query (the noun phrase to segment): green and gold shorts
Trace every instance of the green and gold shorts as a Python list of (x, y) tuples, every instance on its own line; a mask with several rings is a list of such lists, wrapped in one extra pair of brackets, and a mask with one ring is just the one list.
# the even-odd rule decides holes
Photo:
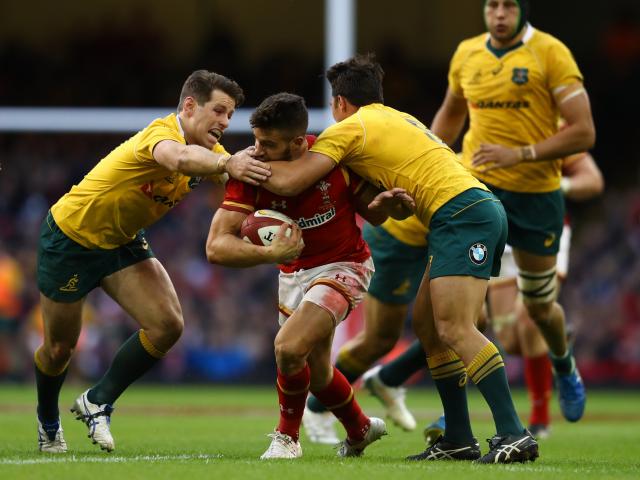
[(370, 248), (375, 267), (375, 271), (367, 292), (382, 302), (392, 304), (405, 305), (410, 303), (415, 298), (428, 262), (427, 246), (419, 247), (406, 244), (397, 239), (385, 230), (382, 226), (374, 227), (369, 224), (365, 224), (363, 230), (363, 236)]
[(555, 255), (559, 252), (560, 240), (564, 224), (565, 204), (561, 190), (544, 193), (523, 193), (506, 191), (491, 185), (487, 185), (501, 201), (507, 214), (509, 230), (507, 243), (513, 247), (532, 254), (544, 256)]
[(507, 219), (506, 214), (499, 200), (490, 192), (475, 187), (457, 195), (437, 210), (431, 219), (429, 239), (430, 279), (445, 276), (470, 276), (487, 279), (498, 275), (500, 270), (500, 261), (507, 237)]
[(90, 291), (99, 286), (102, 279), (111, 274), (146, 259), (155, 257), (145, 238), (143, 229), (139, 232), (134, 240), (129, 243), (114, 249), (88, 249), (67, 237), (58, 226), (49, 211), (41, 226), (38, 250), (37, 277), (39, 290), (47, 297), (58, 302), (69, 303), (77, 301), (86, 296)]

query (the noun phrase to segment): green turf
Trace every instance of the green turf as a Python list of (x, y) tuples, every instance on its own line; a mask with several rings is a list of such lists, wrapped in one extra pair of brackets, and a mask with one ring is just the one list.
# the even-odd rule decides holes
[[(110, 454), (103, 453), (88, 441), (84, 425), (75, 421), (65, 408), (62, 415), (69, 452), (62, 455), (41, 454), (37, 451), (35, 417), (35, 394), (32, 388), (0, 384), (0, 479), (97, 479), (102, 478), (121, 479), (218, 479), (253, 478), (270, 480), (320, 478), (324, 480), (425, 479), (472, 479), (476, 480), (508, 478), (527, 479), (569, 479), (640, 478), (640, 392), (591, 391), (589, 395), (586, 417), (576, 425), (560, 420), (554, 401), (554, 424), (551, 438), (540, 442), (541, 457), (534, 463), (524, 465), (490, 466), (446, 462), (408, 463), (403, 458), (424, 449), (420, 432), (406, 433), (390, 424), (388, 436), (368, 448), (365, 457), (353, 459), (338, 459), (331, 447), (310, 444), (302, 437), (304, 458), (293, 461), (261, 461), (257, 459), (270, 443), (265, 434), (272, 430), (276, 422), (277, 402), (275, 388), (185, 387), (181, 386), (161, 387), (134, 386), (118, 402), (113, 418), (112, 431), (116, 440), (116, 450)], [(421, 424), (431, 421), (439, 413), (438, 400), (431, 390), (410, 390), (407, 402)], [(488, 449), (484, 440), (493, 434), (492, 422), (476, 390), (471, 388), (470, 405), (475, 434), (480, 439), (483, 452)], [(61, 406), (69, 406), (83, 387), (66, 384), (61, 397)], [(360, 392), (358, 397), (368, 414), (381, 415), (382, 410), (375, 400)], [(515, 392), (518, 408), (524, 416), (528, 405), (522, 392)]]

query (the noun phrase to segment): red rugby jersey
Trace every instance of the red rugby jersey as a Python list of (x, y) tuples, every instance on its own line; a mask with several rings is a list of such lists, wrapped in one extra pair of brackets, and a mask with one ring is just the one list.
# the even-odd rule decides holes
[[(299, 258), (288, 264), (278, 266), (282, 272), (289, 273), (302, 269), (307, 269), (335, 262), (344, 261), (362, 262), (370, 256), (370, 251), (356, 223), (356, 214), (353, 197), (363, 183), (362, 178), (338, 166), (313, 186), (295, 197), (285, 197), (274, 194), (263, 188), (250, 185), (230, 178), (226, 185), (225, 196), (221, 208), (249, 214), (260, 209), (276, 210), (294, 219), (302, 230), (305, 246)], [(308, 135), (309, 148), (315, 140), (316, 136)]]

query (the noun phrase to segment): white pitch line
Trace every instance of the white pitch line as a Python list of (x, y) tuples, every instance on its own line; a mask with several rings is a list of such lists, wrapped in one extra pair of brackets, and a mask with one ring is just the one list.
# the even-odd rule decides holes
[(224, 458), (221, 454), (210, 455), (206, 454), (190, 455), (186, 454), (180, 455), (163, 455), (125, 456), (90, 456), (86, 457), (73, 455), (68, 456), (64, 454), (57, 456), (48, 456), (39, 458), (21, 459), (0, 459), (0, 465), (26, 465), (39, 464), (62, 463), (118, 463), (141, 462), (159, 462), (187, 460), (203, 460), (206, 464), (210, 460)]

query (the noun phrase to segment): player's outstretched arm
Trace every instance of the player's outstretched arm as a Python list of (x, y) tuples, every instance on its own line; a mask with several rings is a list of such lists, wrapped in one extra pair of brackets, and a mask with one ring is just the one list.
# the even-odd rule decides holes
[(430, 129), (433, 133), (441, 139), (448, 145), (452, 145), (458, 138), (464, 126), (468, 112), (468, 108), (465, 98), (459, 96), (455, 94), (448, 88), (444, 100), (435, 116)]
[(269, 165), (251, 157), (240, 158), (223, 153), (215, 153), (198, 145), (185, 145), (172, 140), (163, 140), (156, 145), (153, 151), (153, 155), (156, 161), (171, 171), (175, 171), (192, 176), (208, 176), (227, 172), (232, 177), (253, 185), (258, 185), (270, 175), (270, 169)]
[(414, 200), (404, 189), (396, 187), (386, 191), (381, 192), (368, 204), (368, 210), (372, 212), (384, 212), (390, 217), (399, 220), (405, 219), (412, 215), (415, 211), (416, 206)]
[[(287, 196), (294, 196), (299, 194), (313, 185), (329, 173), (332, 169), (336, 167), (336, 162), (329, 157), (318, 153), (307, 151), (297, 159), (289, 161), (275, 161), (269, 162), (271, 169), (271, 175), (262, 182), (260, 186), (278, 195)], [(234, 157), (238, 157), (243, 159), (252, 158), (250, 154), (250, 149), (235, 153)]]
[(406, 218), (412, 215), (415, 209), (415, 202), (407, 193), (403, 188), (395, 188), (387, 191), (383, 191), (368, 182), (364, 181), (363, 185), (356, 194), (354, 199), (356, 210), (366, 221), (375, 226), (382, 224), (390, 217), (401, 220)]
[[(297, 225), (283, 224), (271, 245), (267, 246), (258, 246), (244, 241), (239, 236), (242, 223), (247, 216), (245, 213), (231, 211), (219, 208), (213, 218), (206, 244), (206, 252), (207, 258), (210, 263), (233, 267), (249, 267), (261, 264), (278, 263), (285, 263), (298, 257), (304, 247), (301, 231)], [(288, 228), (292, 228), (291, 236), (287, 236), (286, 232)]]

